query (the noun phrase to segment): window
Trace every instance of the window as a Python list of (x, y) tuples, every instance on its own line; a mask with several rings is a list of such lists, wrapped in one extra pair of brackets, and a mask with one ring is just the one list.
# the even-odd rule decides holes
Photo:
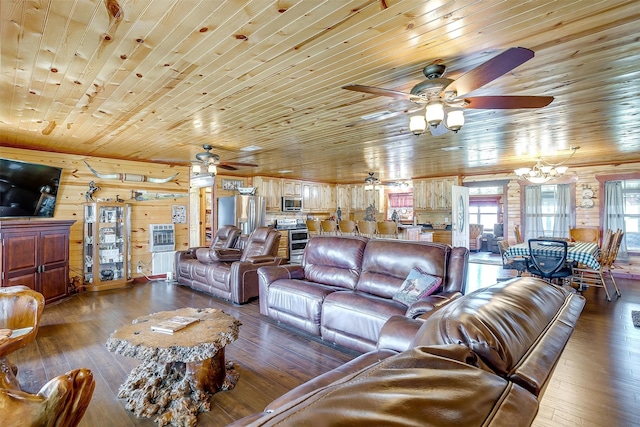
[[(404, 192), (400, 193), (388, 193), (389, 208), (387, 212), (387, 220), (411, 220), (413, 217), (413, 192)], [(394, 217), (397, 215), (397, 218)]]
[(568, 237), (570, 225), (575, 222), (575, 210), (570, 209), (574, 202), (575, 187), (571, 184), (558, 184), (556, 185), (544, 185), (526, 186), (524, 189), (523, 207), (524, 235), (525, 240), (544, 236), (547, 237)]
[(483, 224), (485, 232), (490, 232), (494, 229), (494, 224), (499, 223), (500, 206), (497, 200), (470, 200), (469, 205), (469, 222), (472, 224)]
[(627, 250), (633, 252), (640, 252), (640, 180), (627, 180), (622, 181), (624, 205), (624, 213), (625, 233), (624, 238), (626, 242)]

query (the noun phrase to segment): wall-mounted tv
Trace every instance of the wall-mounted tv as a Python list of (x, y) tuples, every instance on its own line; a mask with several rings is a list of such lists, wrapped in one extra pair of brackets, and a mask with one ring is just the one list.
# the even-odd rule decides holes
[(62, 169), (50, 166), (30, 163), (10, 159), (0, 158), (0, 217), (53, 217), (57, 198)]

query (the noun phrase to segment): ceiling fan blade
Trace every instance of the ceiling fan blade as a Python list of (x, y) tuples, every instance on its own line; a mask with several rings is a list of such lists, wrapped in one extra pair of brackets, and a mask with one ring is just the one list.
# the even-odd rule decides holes
[(490, 59), (483, 64), (467, 72), (446, 87), (443, 91), (455, 91), (459, 97), (479, 88), (512, 70), (527, 61), (534, 57), (534, 51), (520, 47), (513, 47)]
[(258, 165), (253, 163), (232, 162), (229, 161), (225, 162), (222, 162), (218, 165), (222, 165), (236, 167), (258, 167)]
[(511, 109), (534, 108), (541, 108), (550, 104), (555, 98), (551, 96), (483, 96), (477, 97), (464, 98), (467, 103), (464, 108), (477, 109)]
[(342, 87), (344, 89), (366, 93), (367, 93), (379, 96), (385, 96), (397, 98), (406, 100), (411, 98), (411, 94), (392, 90), (374, 87), (361, 85), (347, 85)]
[(218, 168), (233, 171), (238, 170), (237, 168), (226, 164), (222, 164), (222, 163), (215, 166)]

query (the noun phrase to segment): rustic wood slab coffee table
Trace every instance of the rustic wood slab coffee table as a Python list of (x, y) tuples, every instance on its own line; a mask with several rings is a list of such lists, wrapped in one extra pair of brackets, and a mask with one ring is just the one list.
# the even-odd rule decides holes
[[(184, 426), (196, 425), (198, 412), (210, 411), (209, 397), (220, 390), (227, 390), (234, 387), (239, 375), (231, 365), (225, 362), (224, 349), (226, 345), (236, 340), (241, 322), (220, 310), (208, 308), (204, 309), (184, 308), (179, 310), (160, 312), (135, 319), (131, 325), (124, 326), (112, 333), (106, 344), (108, 350), (114, 353), (139, 359), (144, 361), (131, 372), (119, 389), (118, 397), (127, 399), (126, 408), (137, 416), (149, 418), (158, 415), (155, 421), (161, 426), (168, 424)], [(199, 321), (171, 334), (151, 331), (151, 326), (175, 316), (198, 317)]]

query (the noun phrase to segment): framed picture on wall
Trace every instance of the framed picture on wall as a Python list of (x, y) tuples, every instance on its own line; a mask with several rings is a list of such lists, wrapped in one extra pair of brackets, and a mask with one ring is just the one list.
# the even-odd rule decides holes
[(185, 205), (172, 205), (172, 223), (177, 224), (183, 224), (187, 222), (186, 207)]
[(226, 179), (222, 179), (222, 189), (225, 190), (237, 190), (238, 188), (243, 186), (243, 181), (241, 180)]

